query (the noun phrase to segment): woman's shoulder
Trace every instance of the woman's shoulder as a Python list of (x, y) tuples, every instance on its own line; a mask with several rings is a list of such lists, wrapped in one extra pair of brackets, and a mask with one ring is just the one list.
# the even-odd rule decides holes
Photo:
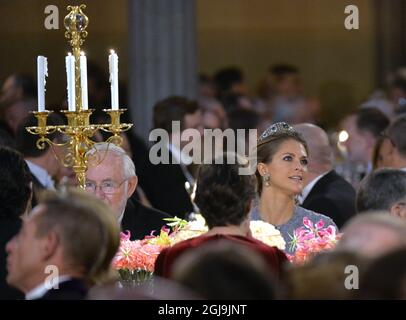
[(315, 212), (311, 210), (303, 208), (304, 207), (297, 206), (296, 209), (296, 214), (297, 216), (302, 218), (306, 217), (310, 219), (313, 223), (317, 223), (318, 221), (323, 220), (325, 224), (326, 227), (330, 225), (332, 225), (337, 228), (337, 227), (333, 220), (329, 217), (325, 215), (318, 213)]

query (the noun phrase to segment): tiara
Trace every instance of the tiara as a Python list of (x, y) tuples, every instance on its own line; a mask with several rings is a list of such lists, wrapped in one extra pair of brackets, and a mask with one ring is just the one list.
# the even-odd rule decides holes
[(285, 122), (278, 122), (268, 127), (260, 136), (258, 140), (258, 142), (261, 142), (270, 136), (271, 136), (283, 133), (296, 133), (296, 132), (292, 126), (291, 126)]

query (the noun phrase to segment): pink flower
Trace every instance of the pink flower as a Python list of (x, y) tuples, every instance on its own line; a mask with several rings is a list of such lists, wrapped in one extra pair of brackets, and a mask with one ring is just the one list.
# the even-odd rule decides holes
[(294, 263), (302, 264), (319, 252), (332, 249), (340, 238), (341, 236), (337, 231), (335, 227), (331, 225), (325, 228), (324, 227), (324, 221), (320, 220), (315, 224), (307, 217), (303, 217), (303, 223), (304, 227), (300, 227), (294, 230), (291, 243), (291, 248), (296, 249), (294, 255), (288, 256), (289, 260)]
[(130, 239), (131, 235), (130, 231), (126, 230), (128, 231), (122, 232), (120, 232), (120, 241), (125, 241)]
[(154, 267), (155, 261), (157, 257), (161, 251), (165, 246), (157, 244), (150, 243), (151, 237), (147, 237), (143, 240), (130, 241), (130, 232), (120, 233), (120, 246), (118, 251), (112, 262), (113, 268), (117, 270), (124, 269), (132, 271), (135, 270), (145, 270), (150, 272), (154, 272)]

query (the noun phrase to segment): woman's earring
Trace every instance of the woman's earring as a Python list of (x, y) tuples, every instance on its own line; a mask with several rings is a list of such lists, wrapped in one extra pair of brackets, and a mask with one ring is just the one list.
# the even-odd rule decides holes
[(264, 183), (266, 187), (269, 187), (270, 185), (270, 175), (267, 173), (263, 175), (262, 176), (263, 183)]

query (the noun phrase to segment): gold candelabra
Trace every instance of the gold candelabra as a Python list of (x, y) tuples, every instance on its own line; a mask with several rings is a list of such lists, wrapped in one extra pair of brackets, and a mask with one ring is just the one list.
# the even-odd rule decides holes
[[(37, 119), (38, 123), (36, 127), (27, 127), (26, 130), (30, 133), (39, 136), (36, 145), (39, 149), (44, 149), (47, 144), (53, 149), (54, 146), (62, 147), (66, 148), (66, 152), (63, 158), (58, 157), (55, 152), (62, 165), (73, 168), (79, 187), (85, 188), (86, 173), (89, 163), (89, 152), (93, 147), (95, 142), (91, 138), (95, 135), (97, 131), (101, 130), (112, 134), (105, 142), (121, 145), (122, 141), (121, 133), (130, 129), (133, 124), (123, 123), (120, 122), (120, 117), (126, 109), (103, 109), (110, 117), (110, 123), (106, 124), (90, 124), (90, 116), (95, 109), (88, 109), (84, 110), (82, 106), (81, 87), (81, 74), (80, 63), (81, 47), (87, 34), (88, 17), (81, 11), (87, 7), (83, 4), (79, 6), (68, 6), (66, 10), (70, 11), (64, 20), (64, 24), (67, 30), (64, 35), (69, 41), (75, 61), (75, 111), (62, 110), (67, 119), (67, 125), (47, 125), (47, 119), (52, 111), (34, 111), (33, 113)], [(62, 143), (57, 143), (46, 137), (55, 132), (59, 132), (68, 138), (66, 142)]]

